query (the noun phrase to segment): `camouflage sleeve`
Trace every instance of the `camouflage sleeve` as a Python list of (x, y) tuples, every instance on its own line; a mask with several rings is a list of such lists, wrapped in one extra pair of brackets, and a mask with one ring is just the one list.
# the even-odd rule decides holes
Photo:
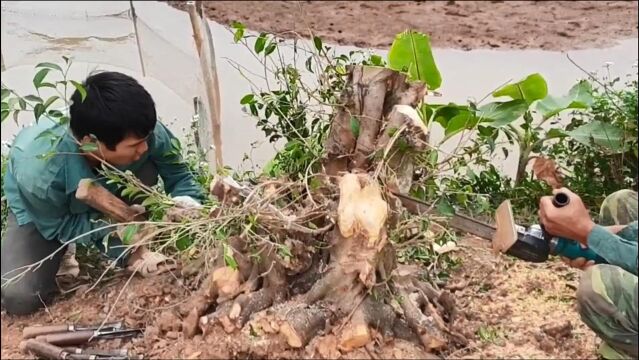
[(614, 234), (603, 227), (598, 225), (594, 227), (588, 237), (588, 247), (605, 259), (609, 264), (618, 266), (636, 275), (638, 274), (637, 220), (631, 223), (618, 234)]

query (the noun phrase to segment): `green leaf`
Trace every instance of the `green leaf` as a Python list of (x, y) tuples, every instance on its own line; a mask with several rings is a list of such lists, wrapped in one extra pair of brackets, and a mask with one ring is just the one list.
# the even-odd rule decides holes
[(36, 140), (43, 138), (54, 138), (58, 136), (53, 130), (49, 129), (47, 129), (38, 135), (35, 139)]
[(377, 55), (371, 55), (370, 60), (371, 63), (376, 66), (383, 66), (383, 61), (381, 56)]
[(40, 88), (43, 81), (47, 74), (49, 73), (50, 69), (46, 68), (43, 68), (37, 72), (33, 79), (33, 83), (36, 89)]
[(590, 107), (593, 103), (592, 90), (592, 86), (587, 80), (582, 80), (572, 87), (567, 95), (560, 97), (548, 96), (537, 103), (537, 109), (542, 115), (546, 119), (556, 115), (563, 111), (570, 109), (585, 109)]
[(423, 82), (432, 90), (439, 88), (441, 84), (442, 79), (432, 54), (429, 37), (422, 33), (408, 30), (397, 35), (392, 45), (388, 55), (388, 61), (390, 69), (408, 72), (410, 79)]
[(130, 224), (126, 226), (122, 232), (122, 242), (126, 245), (130, 245), (131, 243), (131, 239), (132, 241), (135, 234), (136, 234), (139, 228), (139, 224)]
[(226, 266), (227, 266), (235, 270), (239, 269), (238, 268), (238, 265), (236, 261), (233, 256), (233, 252), (231, 248), (228, 245), (224, 244), (224, 259)]
[(18, 124), (18, 119), (20, 111), (21, 110), (14, 110), (13, 114), (13, 118), (15, 123)]
[(308, 71), (312, 73), (314, 73), (313, 69), (312, 68), (312, 61), (313, 59), (311, 55), (305, 62), (305, 66)]
[(55, 118), (60, 118), (64, 116), (64, 115), (61, 111), (53, 109), (54, 110), (49, 110), (48, 113), (49, 116)]
[(52, 158), (57, 154), (55, 151), (51, 151), (46, 153), (37, 155), (36, 157), (37, 159), (47, 161)]
[(58, 65), (53, 63), (48, 62), (44, 62), (36, 65), (36, 68), (47, 68), (59, 71), (62, 73), (63, 72), (62, 68)]
[(493, 97), (507, 96), (513, 99), (520, 99), (525, 100), (529, 105), (536, 100), (544, 99), (548, 94), (547, 84), (544, 78), (540, 74), (536, 73), (530, 75), (524, 79), (512, 84), (507, 85), (498, 90), (493, 93)]
[(267, 37), (266, 39), (267, 34), (265, 33), (261, 33), (257, 39), (254, 45), (254, 49), (257, 54), (258, 54), (263, 51), (266, 44)]
[(72, 80), (69, 81), (74, 85), (74, 86), (81, 96), (81, 101), (83, 102), (85, 99), (87, 95), (86, 89), (85, 88), (82, 84)]
[(277, 46), (275, 42), (273, 41), (271, 41), (268, 46), (267, 46), (265, 50), (264, 55), (267, 56), (274, 52)]
[(493, 102), (480, 107), (477, 112), (477, 115), (482, 123), (486, 123), (487, 126), (498, 128), (509, 124), (520, 118), (528, 109), (528, 104), (522, 100), (514, 100), (506, 102)]
[(583, 125), (571, 131), (566, 132), (567, 135), (579, 142), (585, 145), (590, 146), (596, 145), (605, 148), (614, 152), (622, 152), (625, 147), (625, 142), (631, 139), (625, 139), (625, 135), (623, 130), (614, 126), (611, 124), (598, 121), (593, 121)]
[(237, 43), (244, 37), (245, 27), (243, 24), (235, 21), (231, 23), (231, 27), (235, 29), (234, 38), (234, 42)]
[(176, 240), (175, 244), (176, 248), (180, 251), (183, 251), (187, 249), (192, 243), (193, 242), (191, 238), (188, 234), (183, 234)]
[(1, 89), (1, 99), (3, 100), (11, 94), (11, 91), (7, 89), (3, 89), (5, 88)]
[(53, 103), (59, 99), (60, 99), (59, 96), (50, 96), (52, 97), (48, 98), (44, 104), (45, 109), (47, 108)]
[(437, 107), (439, 108), (434, 108), (434, 112), (433, 117), (435, 122), (438, 122), (445, 130), (448, 126), (450, 120), (461, 113), (465, 112), (469, 112), (469, 106), (461, 106), (456, 104), (450, 103), (451, 104)]
[(445, 199), (441, 199), (438, 203), (437, 209), (440, 214), (444, 216), (451, 217), (455, 215), (455, 211), (453, 207), (449, 202), (449, 201)]
[(10, 112), (7, 110), (2, 110), (1, 113), (1, 118), (0, 122), (4, 122), (4, 120), (8, 117)]
[(428, 125), (433, 115), (438, 107), (439, 106), (434, 106), (424, 103), (422, 103), (420, 107), (419, 105), (418, 111), (419, 109), (418, 114), (419, 114), (421, 119), (424, 124)]
[(321, 51), (322, 49), (322, 41), (320, 37), (314, 36), (313, 38), (313, 42), (316, 49), (316, 50)]
[(20, 109), (22, 110), (26, 110), (26, 104), (27, 106), (26, 102), (23, 98), (19, 98), (18, 102), (19, 102)]
[(36, 123), (37, 123), (42, 115), (45, 111), (46, 110), (43, 104), (39, 103), (36, 103), (34, 107), (34, 115)]
[(54, 88), (55, 90), (56, 86), (56, 85), (53, 84), (48, 82), (42, 82), (40, 85), (41, 88), (46, 87), (50, 88)]
[(246, 105), (252, 103), (254, 99), (254, 94), (247, 94), (240, 100), (240, 104), (242, 105)]
[(28, 95), (23, 98), (31, 102), (36, 102), (41, 103), (44, 101), (39, 96), (33, 95)]
[(132, 193), (131, 188), (125, 188), (125, 189), (121, 191), (121, 195), (123, 198), (127, 198)]
[(152, 206), (158, 203), (158, 201), (152, 196), (148, 196), (140, 205), (146, 208), (150, 206)]
[(87, 143), (80, 146), (80, 150), (84, 151), (85, 152), (93, 152), (98, 150), (98, 147), (96, 143)]
[(350, 125), (351, 131), (355, 139), (356, 139), (359, 137), (360, 129), (360, 123), (358, 119), (354, 117), (351, 117), (350, 120)]
[(437, 165), (438, 159), (438, 151), (430, 151), (428, 158), (428, 161), (431, 166), (433, 166)]
[(441, 140), (442, 143), (464, 130), (474, 128), (477, 124), (477, 118), (469, 111), (464, 111), (450, 119), (445, 130), (445, 137)]
[(559, 138), (567, 136), (565, 132), (563, 130), (555, 128), (551, 129), (546, 133), (546, 134), (545, 138), (548, 139)]

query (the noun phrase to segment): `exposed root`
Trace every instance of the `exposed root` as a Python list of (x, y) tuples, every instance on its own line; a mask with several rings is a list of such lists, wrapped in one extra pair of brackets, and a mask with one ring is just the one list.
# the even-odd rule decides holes
[(210, 314), (203, 316), (199, 318), (199, 326), (201, 331), (203, 335), (206, 335), (215, 324), (220, 324), (226, 333), (231, 333), (237, 329), (233, 321), (228, 317), (231, 311), (233, 306), (233, 302), (226, 302), (219, 305), (216, 311)]
[(359, 307), (353, 315), (348, 325), (344, 329), (341, 334), (338, 346), (339, 349), (347, 352), (357, 348), (362, 347), (369, 343), (372, 339), (372, 337), (366, 315)]
[(279, 327), (279, 331), (285, 338), (289, 346), (295, 348), (299, 348), (305, 346), (320, 331), (325, 329), (329, 320), (331, 319), (331, 311), (320, 305), (302, 305), (294, 308), (286, 315), (285, 320)]
[[(426, 350), (431, 351), (437, 351), (441, 350), (446, 346), (447, 342), (438, 322), (421, 311), (419, 307), (419, 298), (410, 293), (404, 289), (397, 287), (394, 289), (400, 297), (400, 305), (403, 311), (409, 325), (417, 334)], [(431, 312), (427, 310), (429, 314)]]

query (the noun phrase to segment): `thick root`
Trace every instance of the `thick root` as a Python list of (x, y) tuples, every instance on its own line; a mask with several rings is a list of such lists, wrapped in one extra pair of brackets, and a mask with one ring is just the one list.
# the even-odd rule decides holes
[(326, 308), (316, 305), (307, 306), (303, 305), (293, 309), (287, 314), (284, 322), (279, 327), (280, 334), (284, 336), (288, 345), (294, 348), (300, 348), (308, 344), (311, 339), (316, 336), (318, 332), (325, 329), (328, 322), (331, 318), (331, 312)]
[(199, 322), (199, 326), (201, 331), (203, 335), (207, 335), (212, 327), (217, 324), (220, 324), (227, 333), (232, 333), (237, 329), (234, 322), (230, 319), (229, 315), (232, 309), (233, 302), (226, 302), (219, 305), (216, 311), (213, 313), (200, 317)]
[(262, 290), (248, 294), (240, 294), (235, 300), (230, 312), (229, 317), (230, 319), (235, 321), (237, 327), (240, 328), (245, 325), (252, 315), (271, 306), (273, 303), (276, 296), (273, 292), (268, 289), (260, 289)]
[(241, 289), (241, 281), (239, 271), (226, 267), (220, 267), (213, 271), (205, 281), (195, 295), (190, 300), (187, 304), (180, 309), (180, 313), (187, 314), (182, 325), (183, 333), (186, 338), (191, 338), (197, 334), (198, 330), (198, 321), (202, 315), (206, 313), (216, 302), (222, 302), (226, 299), (233, 298)]
[(338, 347), (340, 350), (348, 352), (366, 345), (372, 340), (372, 337), (368, 322), (366, 318), (366, 314), (359, 308), (355, 312), (350, 322), (342, 332), (339, 342)]
[(423, 313), (420, 309), (418, 299), (421, 299), (418, 294), (412, 293), (396, 286), (396, 291), (401, 297), (400, 305), (403, 311), (408, 324), (418, 335), (423, 345), (427, 351), (438, 351), (443, 349), (448, 344), (441, 328), (444, 325), (433, 319), (430, 309), (427, 310), (428, 314)]

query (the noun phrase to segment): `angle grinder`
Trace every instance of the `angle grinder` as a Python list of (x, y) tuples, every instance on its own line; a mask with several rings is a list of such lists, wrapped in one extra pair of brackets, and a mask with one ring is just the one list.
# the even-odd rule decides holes
[[(533, 225), (528, 228), (515, 224), (510, 201), (506, 199), (498, 208), (496, 212), (496, 230), (492, 240), (492, 245), (494, 250), (511, 255), (530, 262), (545, 262), (550, 255), (561, 256), (571, 259), (584, 258), (588, 261), (592, 260), (598, 264), (608, 262), (589, 248), (585, 248), (575, 240), (554, 236), (545, 231), (543, 225)], [(569, 197), (564, 193), (557, 193), (553, 198), (552, 202), (554, 206), (560, 208), (569, 204)]]

